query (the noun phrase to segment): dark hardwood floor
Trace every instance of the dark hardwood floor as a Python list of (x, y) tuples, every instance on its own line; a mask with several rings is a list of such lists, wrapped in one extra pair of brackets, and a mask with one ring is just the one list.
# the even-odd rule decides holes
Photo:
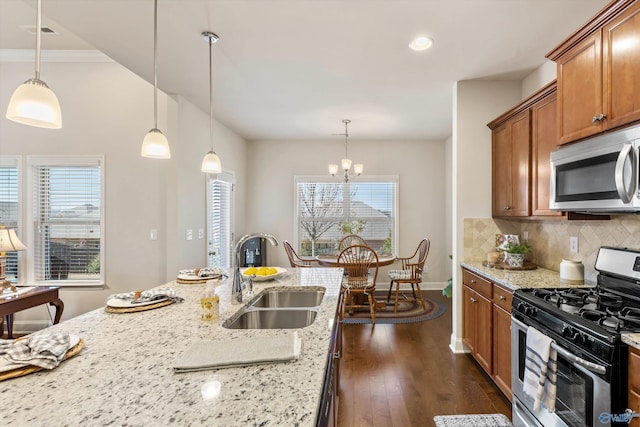
[(343, 347), (340, 371), (339, 412), (339, 427), (366, 426), (434, 426), (433, 417), (437, 415), (484, 413), (502, 413), (511, 418), (511, 407), (509, 402), (471, 357), (466, 354), (453, 354), (449, 347), (451, 331), (451, 300), (441, 295), (440, 291), (429, 291), (425, 294), (444, 303), (448, 310), (439, 318), (418, 323), (387, 325), (343, 325)]

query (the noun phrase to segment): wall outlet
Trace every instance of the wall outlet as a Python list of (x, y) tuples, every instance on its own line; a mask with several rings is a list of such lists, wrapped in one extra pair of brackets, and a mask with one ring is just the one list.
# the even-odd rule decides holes
[(569, 250), (571, 254), (577, 254), (578, 252), (578, 237), (575, 237), (573, 236), (569, 238)]
[(528, 231), (524, 231), (523, 233), (523, 237), (524, 243), (528, 243), (529, 239), (529, 236)]
[(186, 239), (188, 240), (192, 240), (193, 238), (193, 230), (191, 229), (187, 229), (186, 232)]

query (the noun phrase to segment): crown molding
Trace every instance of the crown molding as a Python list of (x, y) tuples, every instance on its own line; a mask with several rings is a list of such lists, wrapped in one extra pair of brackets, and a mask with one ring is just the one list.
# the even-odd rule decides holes
[[(97, 50), (41, 50), (41, 62), (115, 62), (114, 60)], [(0, 62), (31, 62), (35, 61), (35, 50), (31, 49), (0, 49)]]

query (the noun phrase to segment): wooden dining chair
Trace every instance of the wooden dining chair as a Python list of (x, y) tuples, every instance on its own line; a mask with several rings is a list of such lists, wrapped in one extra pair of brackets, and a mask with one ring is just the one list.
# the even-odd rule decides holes
[(318, 264), (315, 259), (309, 258), (304, 258), (299, 256), (295, 251), (289, 242), (285, 240), (283, 243), (284, 248), (289, 260), (291, 267), (297, 268), (298, 267), (312, 267)]
[(378, 272), (378, 257), (375, 251), (366, 245), (351, 245), (342, 250), (338, 257), (338, 262), (345, 270), (346, 276), (342, 283), (343, 297), (343, 301), (341, 311), (341, 318), (344, 319), (346, 309), (365, 308), (364, 301), (358, 302), (356, 297), (362, 296), (367, 298), (372, 321), (375, 325), (375, 301), (373, 297), (375, 289)]
[(358, 235), (351, 234), (342, 238), (338, 243), (337, 247), (338, 251), (343, 251), (347, 246), (359, 245), (368, 246), (367, 241)]
[(424, 300), (420, 286), (422, 279), (422, 275), (425, 269), (424, 265), (428, 255), (430, 247), (430, 241), (427, 237), (420, 241), (416, 250), (412, 256), (404, 258), (399, 257), (395, 260), (401, 261), (401, 270), (389, 270), (390, 285), (387, 300), (389, 302), (392, 290), (395, 284), (395, 297), (394, 312), (397, 312), (398, 306), (400, 284), (407, 284), (411, 285), (413, 299), (409, 299), (406, 295), (402, 294), (405, 299), (409, 301), (416, 301), (420, 300), (424, 310), (426, 310), (426, 304)]

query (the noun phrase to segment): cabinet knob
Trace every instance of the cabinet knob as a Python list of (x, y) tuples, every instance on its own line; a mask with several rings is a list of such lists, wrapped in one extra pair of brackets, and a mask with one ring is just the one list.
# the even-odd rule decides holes
[(503, 207), (504, 212), (505, 211), (506, 211), (510, 210), (510, 206), (506, 205)]
[(507, 299), (502, 295), (499, 295), (499, 299), (503, 301)]
[(477, 299), (476, 299), (472, 297), (470, 297), (470, 301), (473, 303), (477, 302)]
[(476, 283), (476, 280), (472, 279), (471, 279), (470, 283), (473, 283), (471, 284)]
[(602, 114), (602, 113), (597, 116), (593, 116), (592, 119), (592, 123), (599, 122), (605, 119), (606, 118), (606, 114)]

